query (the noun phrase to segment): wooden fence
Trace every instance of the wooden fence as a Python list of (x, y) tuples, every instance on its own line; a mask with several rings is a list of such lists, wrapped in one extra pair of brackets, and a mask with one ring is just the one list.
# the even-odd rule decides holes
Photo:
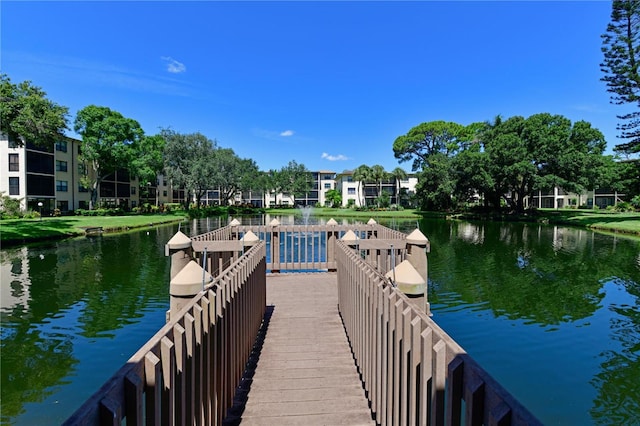
[(169, 322), (148, 342), (112, 377), (66, 421), (66, 425), (102, 424), (119, 425), (125, 420), (126, 425), (219, 425), (231, 404), (264, 317), (266, 305), (266, 279), (265, 244), (260, 242), (249, 249), (217, 277), (212, 284), (204, 289), (178, 314), (178, 318)]
[(536, 425), (541, 423), (468, 356), (463, 349), (403, 294), (396, 289), (356, 251), (343, 242), (338, 242), (337, 247), (339, 309), (370, 404), (377, 423), (383, 425), (436, 425), (460, 423), (494, 425), (523, 424)]
[[(212, 263), (226, 264), (241, 255), (242, 249), (241, 241), (247, 232), (251, 231), (261, 240), (267, 242), (267, 269), (271, 271), (336, 270), (335, 243), (351, 230), (357, 238), (351, 244), (360, 250), (361, 255), (377, 266), (380, 271), (390, 270), (394, 263), (400, 263), (404, 258), (406, 250), (405, 234), (378, 224), (365, 224), (333, 225), (326, 224), (322, 225), (249, 225), (227, 226), (192, 238), (194, 250), (198, 258), (209, 241), (240, 241), (235, 254), (228, 251), (220, 255), (212, 254)], [(224, 260), (218, 256), (227, 256)], [(235, 256), (232, 260), (228, 256)]]

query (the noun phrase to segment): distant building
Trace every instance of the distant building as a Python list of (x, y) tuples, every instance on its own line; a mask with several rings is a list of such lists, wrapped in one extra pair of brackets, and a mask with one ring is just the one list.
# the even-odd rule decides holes
[(526, 208), (552, 208), (557, 209), (567, 207), (576, 207), (585, 206), (590, 209), (596, 207), (602, 209), (622, 201), (625, 194), (606, 188), (586, 191), (581, 194), (577, 194), (568, 192), (558, 187), (548, 191), (536, 191), (532, 197), (525, 197), (524, 201)]
[(346, 170), (336, 176), (336, 186), (342, 195), (342, 205), (345, 206), (353, 205), (357, 207), (376, 205), (376, 199), (381, 191), (385, 191), (390, 195), (390, 204), (403, 205), (402, 194), (404, 193), (409, 197), (415, 194), (417, 182), (417, 177), (410, 176), (397, 182), (394, 178), (388, 178), (380, 183), (366, 182), (359, 182), (353, 179), (353, 170)]

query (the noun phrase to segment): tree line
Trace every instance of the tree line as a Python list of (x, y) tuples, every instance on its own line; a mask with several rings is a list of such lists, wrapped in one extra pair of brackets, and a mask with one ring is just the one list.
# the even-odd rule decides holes
[(455, 122), (435, 121), (420, 124), (394, 140), (393, 148), (394, 155), (401, 162), (412, 161), (412, 170), (418, 173), (417, 196), (424, 210), (457, 210), (480, 199), (485, 208), (498, 209), (508, 206), (511, 211), (524, 212), (524, 199), (539, 190), (546, 191), (559, 187), (574, 193), (600, 188), (611, 188), (631, 196), (640, 193), (636, 163), (615, 162), (613, 156), (603, 155), (606, 145), (604, 136), (587, 121), (572, 122), (564, 116), (542, 113), (526, 117), (516, 116), (504, 119), (498, 115), (492, 122), (474, 123), (466, 126)]

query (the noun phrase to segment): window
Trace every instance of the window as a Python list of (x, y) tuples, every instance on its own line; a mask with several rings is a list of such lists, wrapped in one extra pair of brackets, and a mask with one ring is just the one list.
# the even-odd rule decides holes
[(89, 208), (89, 204), (88, 201), (79, 201), (78, 206), (79, 209), (87, 209)]
[(55, 150), (58, 151), (63, 152), (67, 152), (67, 141), (57, 141), (55, 145)]
[(163, 190), (163, 195), (165, 198), (168, 194), (167, 190)]
[(67, 172), (67, 165), (68, 165), (67, 161), (56, 160), (56, 171), (63, 172)]
[(136, 189), (135, 187), (131, 187), (131, 195), (135, 195), (136, 193)]
[(68, 190), (68, 182), (66, 181), (57, 180), (56, 183), (56, 191), (65, 192), (69, 191)]
[(9, 195), (20, 195), (19, 181), (19, 177), (9, 177)]
[(57, 207), (60, 211), (65, 212), (69, 211), (69, 202), (67, 201), (57, 201)]
[(331, 183), (324, 183), (324, 188), (327, 189), (331, 189)]
[(88, 188), (87, 188), (81, 183), (79, 183), (78, 186), (78, 192), (84, 193), (88, 192)]
[(356, 193), (356, 189), (354, 188), (347, 188), (347, 191), (348, 195), (355, 195)]
[(9, 171), (19, 171), (19, 155), (17, 154), (9, 154)]
[(87, 168), (86, 164), (82, 163), (79, 163), (78, 166), (78, 173), (82, 176), (86, 176), (87, 174)]
[(162, 184), (162, 185), (166, 187), (167, 185), (167, 183), (165, 179), (163, 179)]

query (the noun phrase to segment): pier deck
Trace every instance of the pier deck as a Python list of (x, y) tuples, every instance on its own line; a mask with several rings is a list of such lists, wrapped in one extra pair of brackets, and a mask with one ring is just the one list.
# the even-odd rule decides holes
[(374, 424), (368, 404), (338, 311), (337, 280), (335, 273), (288, 273), (267, 275), (267, 305), (270, 316), (264, 342), (243, 411), (240, 415), (242, 424), (255, 425), (327, 425), (370, 425)]

